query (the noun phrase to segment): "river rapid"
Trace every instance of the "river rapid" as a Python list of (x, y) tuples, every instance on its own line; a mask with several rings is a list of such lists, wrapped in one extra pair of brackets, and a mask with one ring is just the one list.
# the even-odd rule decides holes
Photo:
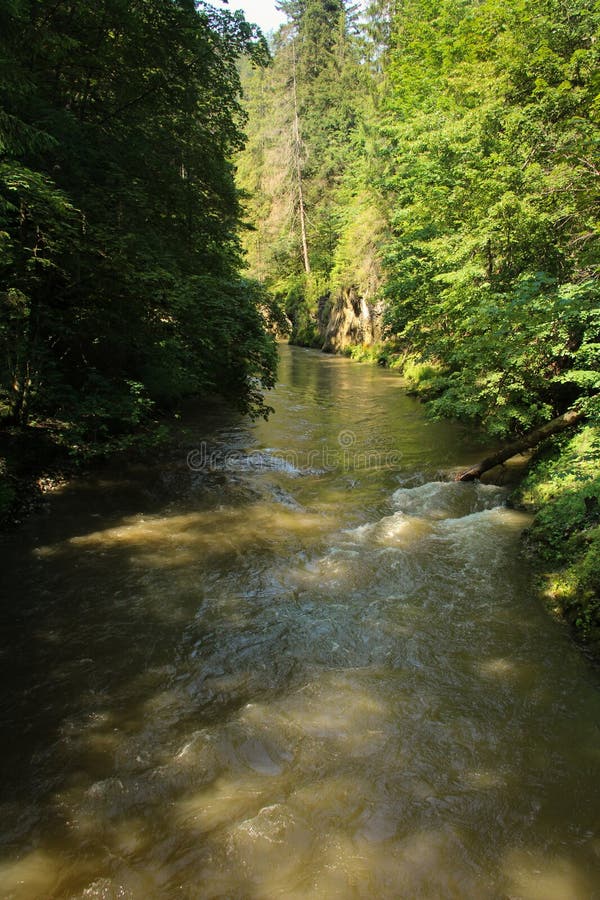
[(24, 900), (43, 898), (444, 898), (567, 900), (600, 897), (600, 694), (597, 676), (542, 607), (519, 539), (528, 517), (506, 507), (505, 488), (449, 481), (452, 472), (475, 462), (487, 449), (461, 424), (431, 423), (390, 372), (282, 345), (279, 383), (268, 399), (275, 411), (268, 422), (253, 423), (218, 411), (191, 416), (182, 446), (160, 465), (112, 467), (68, 484), (51, 498), (49, 510), (2, 540), (2, 643), (0, 897)]

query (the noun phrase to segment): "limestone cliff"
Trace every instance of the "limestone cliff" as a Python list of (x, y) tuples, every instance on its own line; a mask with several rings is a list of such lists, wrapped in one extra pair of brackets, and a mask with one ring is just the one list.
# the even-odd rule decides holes
[(370, 345), (381, 339), (382, 327), (382, 302), (370, 302), (360, 295), (355, 288), (341, 290), (319, 306), (319, 334), (322, 344), (322, 349), (327, 352), (339, 352), (351, 345), (361, 344)]

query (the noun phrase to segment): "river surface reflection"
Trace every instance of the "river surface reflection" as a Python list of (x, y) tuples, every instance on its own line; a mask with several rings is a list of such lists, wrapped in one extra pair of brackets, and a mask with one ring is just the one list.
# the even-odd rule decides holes
[(449, 482), (448, 473), (472, 463), (485, 451), (464, 426), (428, 422), (419, 404), (405, 396), (393, 374), (283, 345), (280, 380), (270, 400), (276, 411), (268, 422), (253, 423), (218, 412), (191, 420), (184, 446), (159, 465), (108, 469), (72, 483), (52, 499), (50, 515), (38, 515), (3, 541), (2, 760), (0, 895), (9, 898), (510, 898), (570, 900), (600, 896), (600, 697), (597, 679), (533, 594), (530, 568), (519, 547), (526, 516), (506, 508), (504, 488)]

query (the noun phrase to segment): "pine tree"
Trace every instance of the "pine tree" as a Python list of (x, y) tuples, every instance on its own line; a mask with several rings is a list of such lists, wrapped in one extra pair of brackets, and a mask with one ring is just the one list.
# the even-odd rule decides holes
[[(249, 208), (252, 224), (258, 230), (247, 238), (246, 245), (270, 247), (267, 282), (284, 303), (293, 323), (295, 339), (308, 343), (318, 340), (316, 318), (317, 304), (328, 294), (330, 278), (343, 222), (338, 196), (352, 152), (352, 136), (356, 122), (359, 55), (358, 44), (352, 34), (354, 16), (342, 0), (293, 0), (279, 4), (291, 20), (276, 35), (273, 68), (261, 84), (249, 72), (244, 80), (250, 110), (256, 107), (255, 91), (267, 90), (272, 98), (268, 116), (270, 122), (277, 122), (277, 130), (271, 129), (265, 144), (264, 123), (255, 122), (263, 140), (260, 168), (264, 175), (260, 182), (259, 194), (269, 197), (269, 212), (261, 217), (251, 203)], [(240, 182), (245, 189), (250, 188), (247, 156), (240, 161)], [(250, 248), (251, 271), (256, 272), (256, 258)], [(255, 119), (250, 118), (250, 142), (252, 146)], [(273, 164), (280, 174), (278, 179), (273, 177)], [(265, 272), (263, 251), (260, 265)]]

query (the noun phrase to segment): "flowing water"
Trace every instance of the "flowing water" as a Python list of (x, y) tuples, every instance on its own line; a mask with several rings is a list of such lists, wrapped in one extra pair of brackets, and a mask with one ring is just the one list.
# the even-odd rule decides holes
[(0, 897), (15, 898), (515, 898), (557, 900), (600, 897), (600, 695), (596, 676), (536, 599), (519, 538), (528, 518), (506, 507), (503, 488), (449, 482), (449, 473), (483, 455), (466, 427), (428, 421), (389, 372), (282, 346), (281, 380), (270, 399), (276, 414), (257, 425), (218, 412), (191, 420), (186, 446), (158, 466), (108, 470), (74, 482), (53, 497), (49, 510), (3, 541), (2, 802), (0, 809)]

